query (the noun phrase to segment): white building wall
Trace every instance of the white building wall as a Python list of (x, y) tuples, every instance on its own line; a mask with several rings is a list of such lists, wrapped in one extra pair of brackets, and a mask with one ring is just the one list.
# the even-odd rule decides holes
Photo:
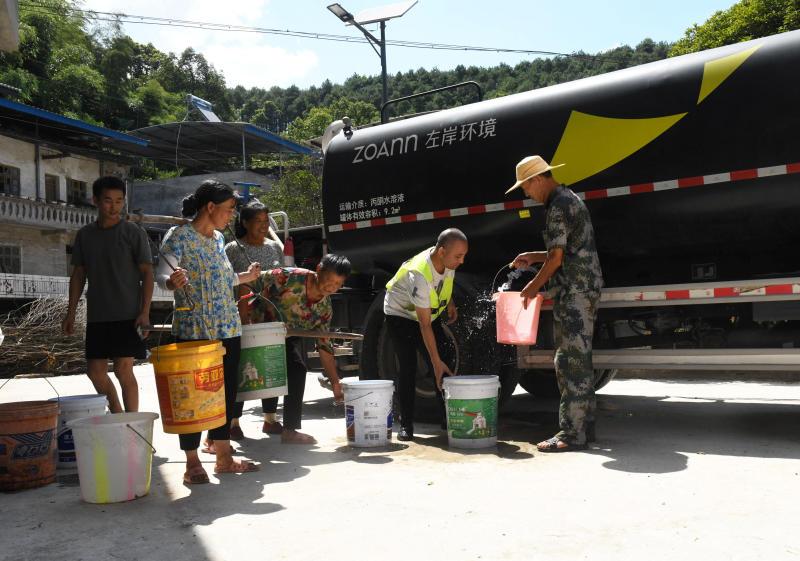
[[(21, 201), (13, 198), (5, 200), (0, 194), (0, 203), (9, 208), (0, 213), (0, 244), (20, 246), (22, 274), (56, 276), (69, 274), (69, 266), (66, 248), (73, 240), (83, 221), (65, 220), (65, 216), (85, 216), (90, 209), (55, 203)], [(130, 167), (114, 162), (104, 162), (84, 156), (69, 156), (40, 161), (39, 196), (42, 202), (45, 198), (45, 174), (58, 176), (58, 200), (67, 201), (67, 178), (85, 182), (87, 186), (87, 203), (91, 203), (91, 183), (101, 175), (117, 175), (126, 179)], [(0, 164), (12, 166), (20, 169), (20, 198), (36, 200), (35, 144), (0, 135)], [(9, 211), (15, 200), (23, 211), (20, 215)], [(41, 148), (41, 156), (60, 154), (52, 149)], [(42, 206), (38, 215), (31, 210)]]
[[(88, 198), (86, 202), (91, 202), (91, 184), (102, 175), (117, 175), (125, 179), (128, 172), (128, 166), (112, 162), (105, 162), (82, 156), (68, 156), (62, 158), (41, 160), (39, 181), (40, 187), (39, 198), (45, 199), (45, 174), (54, 175), (59, 178), (59, 189), (58, 198), (62, 201), (67, 201), (67, 189), (66, 182), (69, 178), (87, 183)], [(31, 143), (0, 135), (0, 164), (16, 167), (20, 169), (20, 197), (36, 199), (36, 183), (35, 146)], [(50, 155), (56, 155), (60, 152), (43, 147), (40, 152), (41, 156)]]
[(47, 230), (15, 225), (0, 223), (0, 245), (15, 245), (21, 248), (21, 274), (28, 274), (58, 276), (65, 276), (69, 274), (68, 259), (66, 252), (66, 246), (72, 243), (76, 232), (67, 232), (63, 230)]
[(0, 136), (0, 164), (16, 167), (20, 169), (20, 197), (35, 198), (35, 149), (33, 144), (25, 142), (4, 136)]

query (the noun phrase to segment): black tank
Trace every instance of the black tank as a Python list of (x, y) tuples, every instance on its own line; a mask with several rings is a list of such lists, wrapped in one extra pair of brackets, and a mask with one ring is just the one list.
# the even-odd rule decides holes
[(543, 207), (528, 207), (521, 190), (503, 195), (514, 182), (515, 164), (526, 155), (538, 154), (563, 168), (554, 171), (554, 177), (585, 197), (593, 222), (607, 287), (748, 279), (797, 275), (800, 264), (800, 30), (779, 35), (666, 60), (590, 78), (492, 100), (338, 135), (328, 147), (323, 172), (323, 212), (330, 249), (348, 256), (360, 272), (391, 274), (401, 262), (432, 243), (443, 228), (461, 228), (470, 239), (470, 251), (462, 270), (490, 276), (520, 251), (542, 249)]

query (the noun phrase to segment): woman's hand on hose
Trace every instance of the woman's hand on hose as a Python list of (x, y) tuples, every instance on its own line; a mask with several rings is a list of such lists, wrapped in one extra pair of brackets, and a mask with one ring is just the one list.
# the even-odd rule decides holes
[(179, 289), (189, 284), (187, 269), (177, 268), (172, 273), (167, 281), (167, 288), (174, 291)]
[(261, 265), (257, 262), (252, 262), (248, 268), (244, 282), (252, 282), (258, 279), (261, 273)]

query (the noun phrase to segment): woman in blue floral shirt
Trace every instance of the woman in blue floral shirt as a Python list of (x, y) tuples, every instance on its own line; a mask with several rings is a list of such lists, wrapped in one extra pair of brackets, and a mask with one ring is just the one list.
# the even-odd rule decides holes
[[(235, 197), (231, 187), (215, 180), (207, 180), (202, 183), (195, 193), (183, 200), (183, 215), (195, 217), (187, 224), (171, 228), (162, 242), (157, 279), (162, 288), (175, 291), (175, 311), (173, 323), (173, 333), (178, 340), (221, 340), (226, 352), (223, 359), (226, 402), (226, 420), (224, 424), (208, 431), (209, 440), (213, 440), (216, 451), (215, 473), (236, 473), (256, 471), (259, 467), (250, 462), (233, 460), (229, 439), (229, 427), (236, 400), (238, 368), (241, 344), (241, 323), (236, 305), (235, 288), (239, 283), (250, 282), (260, 276), (260, 265), (254, 262), (246, 272), (236, 274), (224, 252), (224, 238), (220, 231), (230, 222), (235, 210)], [(201, 433), (179, 434), (181, 449), (185, 451), (187, 459), (184, 481), (189, 484), (209, 482), (197, 452), (201, 438)]]

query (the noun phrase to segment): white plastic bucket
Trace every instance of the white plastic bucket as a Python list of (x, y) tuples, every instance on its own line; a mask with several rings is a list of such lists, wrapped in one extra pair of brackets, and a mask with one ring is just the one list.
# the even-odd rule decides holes
[(500, 387), (499, 377), (494, 375), (460, 375), (443, 379), (443, 388), (447, 413), (448, 441), (450, 446), (456, 448), (484, 448), (497, 445), (498, 395)]
[(391, 441), (392, 425), (392, 401), (394, 389), (394, 383), (389, 380), (362, 380), (346, 379), (341, 382), (344, 396), (347, 438), (349, 445), (356, 447), (376, 447), (385, 446)]
[(78, 419), (106, 414), (107, 400), (106, 395), (98, 394), (85, 395), (69, 396), (49, 399), (53, 402), (58, 402), (60, 411), (57, 425), (58, 439), (58, 445), (57, 468), (77, 468), (72, 431), (67, 426), (67, 422)]
[(288, 394), (286, 355), (285, 347), (286, 331), (285, 325), (280, 322), (263, 323), (243, 325), (243, 331), (241, 339), (241, 353), (239, 366), (237, 402), (281, 396)]
[(109, 503), (133, 500), (148, 494), (151, 482), (153, 422), (159, 417), (155, 412), (109, 414), (70, 421), (68, 425), (73, 431), (82, 499), (90, 503)]

